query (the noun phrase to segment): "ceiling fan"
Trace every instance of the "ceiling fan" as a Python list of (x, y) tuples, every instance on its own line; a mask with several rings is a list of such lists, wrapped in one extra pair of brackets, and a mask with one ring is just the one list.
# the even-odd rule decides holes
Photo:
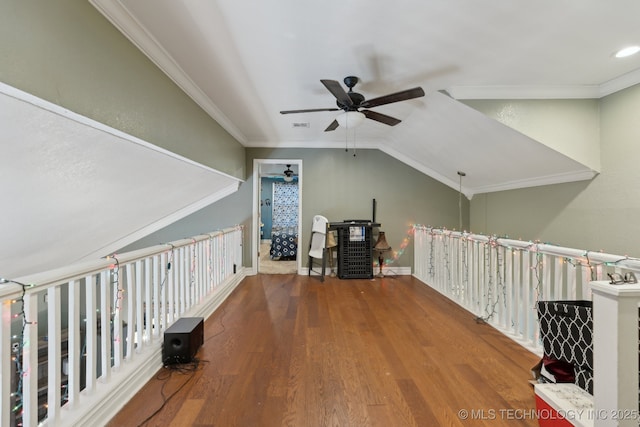
[[(417, 87), (368, 100), (361, 94), (353, 91), (353, 88), (359, 81), (358, 77), (352, 76), (346, 76), (343, 81), (349, 90), (347, 93), (338, 82), (334, 80), (321, 80), (324, 86), (333, 94), (336, 99), (337, 108), (304, 109), (300, 110), (290, 110), (280, 111), (281, 114), (285, 114), (342, 110), (346, 113), (355, 112), (357, 116), (370, 119), (393, 127), (402, 121), (395, 118), (384, 114), (369, 110), (370, 108), (424, 96), (425, 92), (421, 87)], [(345, 123), (340, 123), (339, 119), (335, 119), (324, 131), (333, 131), (340, 125), (345, 125)]]
[(284, 180), (286, 182), (292, 182), (294, 179), (295, 174), (293, 170), (291, 170), (291, 164), (286, 164), (287, 168), (284, 172), (283, 170)]

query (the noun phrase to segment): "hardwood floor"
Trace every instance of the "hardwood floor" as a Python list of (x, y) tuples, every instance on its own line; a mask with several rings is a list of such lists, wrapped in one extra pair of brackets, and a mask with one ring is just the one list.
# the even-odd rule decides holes
[(197, 356), (200, 361), (196, 369), (161, 370), (108, 425), (113, 426), (404, 426), (536, 426), (533, 387), (528, 383), (531, 368), (539, 358), (485, 324), (477, 323), (472, 315), (410, 276), (369, 280), (343, 280), (327, 277), (322, 284), (317, 277), (290, 275), (258, 275), (246, 278), (215, 314), (205, 321), (205, 342)]

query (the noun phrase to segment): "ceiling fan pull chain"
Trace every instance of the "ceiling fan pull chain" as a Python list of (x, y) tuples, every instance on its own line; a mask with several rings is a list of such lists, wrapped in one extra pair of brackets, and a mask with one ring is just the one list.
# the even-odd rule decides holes
[(345, 152), (348, 153), (348, 129), (349, 128), (345, 127)]
[(358, 130), (354, 129), (353, 147), (353, 157), (356, 157), (356, 143), (357, 137), (356, 133), (357, 131)]

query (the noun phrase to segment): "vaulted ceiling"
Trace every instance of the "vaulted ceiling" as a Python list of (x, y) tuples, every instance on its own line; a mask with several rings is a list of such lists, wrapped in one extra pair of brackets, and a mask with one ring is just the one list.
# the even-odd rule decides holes
[[(467, 106), (461, 101), (471, 99), (559, 99), (598, 98), (640, 82), (640, 55), (623, 59), (614, 58), (614, 52), (627, 45), (640, 43), (640, 2), (633, 0), (606, 2), (595, 0), (571, 1), (493, 1), (454, 0), (440, 1), (404, 0), (389, 2), (367, 0), (279, 1), (129, 0), (90, 0), (102, 13), (228, 131), (247, 147), (343, 147), (347, 144), (380, 149), (454, 188), (458, 185), (458, 171), (464, 171), (466, 194), (591, 178), (597, 171)], [(335, 98), (319, 80), (326, 79), (340, 81), (351, 74), (361, 79), (354, 89), (369, 99), (419, 86), (425, 90), (426, 96), (371, 109), (403, 121), (392, 127), (369, 119), (357, 129), (324, 132), (339, 112), (330, 111), (281, 115), (280, 110), (336, 108)]]

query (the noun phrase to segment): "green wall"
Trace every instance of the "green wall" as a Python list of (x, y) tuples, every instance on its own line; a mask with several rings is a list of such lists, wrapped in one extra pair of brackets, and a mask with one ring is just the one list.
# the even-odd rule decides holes
[[(303, 207), (301, 223), (304, 240), (299, 244), (303, 267), (307, 265), (307, 258), (311, 223), (314, 215), (319, 214), (326, 216), (330, 221), (341, 221), (345, 219), (370, 219), (372, 215), (372, 199), (377, 201), (377, 221), (382, 224), (380, 230), (385, 231), (387, 240), (395, 252), (400, 249), (406, 237), (410, 240), (394, 265), (404, 267), (413, 267), (413, 242), (410, 234), (411, 224), (420, 224), (451, 228), (457, 228), (459, 223), (459, 195), (457, 191), (448, 187), (378, 150), (358, 150), (356, 157), (342, 149), (247, 148), (247, 170), (253, 174), (253, 159), (302, 159), (302, 182), (301, 195)], [(245, 225), (244, 266), (251, 266), (251, 250), (253, 194), (253, 180), (249, 176), (237, 192), (194, 214), (123, 249), (125, 251), (180, 239), (221, 227), (237, 224)], [(469, 201), (463, 197), (463, 224), (469, 225)], [(212, 223), (216, 227), (207, 229)]]
[[(342, 149), (299, 149), (247, 148), (247, 161), (252, 163), (253, 159), (302, 159), (302, 214), (301, 225), (304, 239), (300, 244), (304, 267), (307, 265), (307, 253), (313, 215), (320, 214), (335, 222), (347, 219), (372, 219), (372, 200), (377, 199), (376, 221), (381, 224), (380, 230), (385, 231), (387, 240), (395, 252), (400, 249), (405, 238), (411, 239), (410, 231), (413, 224), (430, 225), (457, 228), (459, 223), (458, 192), (378, 150), (358, 150), (356, 157)], [(411, 242), (398, 258), (395, 265), (404, 267), (413, 266), (413, 242)], [(463, 222), (468, 225), (468, 202), (463, 196)]]
[(502, 235), (529, 240), (539, 240), (567, 247), (589, 250), (602, 250), (608, 253), (640, 257), (640, 245), (637, 240), (640, 235), (640, 224), (637, 220), (640, 215), (640, 170), (638, 164), (640, 150), (640, 84), (599, 100), (599, 118), (601, 173), (590, 181), (555, 185), (477, 195), (471, 201), (471, 228), (473, 232)]
[(149, 235), (118, 251), (120, 253), (165, 243), (206, 233), (236, 225), (245, 225), (243, 260), (243, 266), (251, 266), (250, 238), (252, 203), (252, 185), (246, 182), (241, 184), (238, 191), (168, 226)]
[(87, 0), (62, 0), (48, 1), (26, 0), (1, 0), (0, 5), (0, 81), (154, 144), (241, 179), (245, 178), (244, 147), (212, 119), (93, 7)]

